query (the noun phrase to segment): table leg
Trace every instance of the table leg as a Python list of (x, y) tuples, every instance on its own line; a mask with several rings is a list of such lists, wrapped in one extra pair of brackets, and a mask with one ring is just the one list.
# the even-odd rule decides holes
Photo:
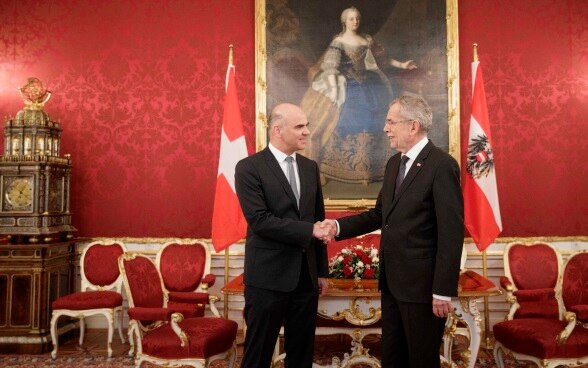
[(477, 307), (477, 298), (472, 297), (470, 298), (460, 298), (458, 303), (454, 303), (455, 309), (456, 307), (455, 313), (459, 319), (467, 325), (469, 333), (469, 344), (468, 348), (469, 356), (467, 360), (467, 368), (474, 368), (481, 343), (482, 336), (481, 319), (480, 313)]

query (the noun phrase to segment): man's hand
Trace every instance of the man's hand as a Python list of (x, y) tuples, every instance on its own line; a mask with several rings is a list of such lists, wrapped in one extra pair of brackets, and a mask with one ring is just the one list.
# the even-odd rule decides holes
[(318, 278), (318, 281), (319, 295), (323, 295), (325, 294), (328, 287), (328, 280), (325, 278)]
[(323, 241), (326, 245), (330, 240), (329, 233), (329, 229), (322, 226), (321, 222), (318, 221), (314, 224), (313, 229), (313, 237)]
[(433, 312), (437, 317), (444, 318), (448, 317), (451, 312), (452, 312), (454, 308), (451, 302), (452, 301), (446, 301), (434, 298), (433, 299)]
[(330, 229), (329, 230), (329, 234), (332, 240), (337, 234), (337, 225), (335, 220), (331, 219), (325, 219), (321, 224), (322, 227)]
[(326, 244), (332, 240), (336, 234), (337, 230), (334, 220), (325, 220), (322, 222), (315, 222), (313, 229), (313, 236), (316, 238), (322, 240)]

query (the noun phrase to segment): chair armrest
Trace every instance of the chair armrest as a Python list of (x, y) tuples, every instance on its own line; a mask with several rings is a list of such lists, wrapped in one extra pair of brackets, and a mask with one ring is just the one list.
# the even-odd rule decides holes
[(189, 341), (189, 338), (187, 334), (183, 331), (179, 325), (184, 319), (183, 315), (180, 313), (173, 313), (171, 316), (171, 325), (172, 329), (176, 335), (177, 335), (181, 342), (180, 346), (184, 348)]
[(564, 318), (566, 322), (568, 322), (565, 328), (560, 332), (556, 338), (557, 344), (560, 345), (565, 344), (566, 341), (571, 334), (576, 325), (577, 320), (576, 318), (576, 314), (572, 312), (565, 312), (564, 314)]
[(512, 282), (509, 278), (505, 276), (501, 276), (499, 279), (500, 288), (504, 290), (505, 299), (510, 305), (510, 307), (505, 320), (512, 320), (516, 311), (520, 306), (517, 301), (517, 297), (514, 294), (514, 286)]
[(505, 276), (501, 276), (499, 280), (500, 284), (501, 287), (506, 290), (513, 290), (513, 284), (509, 278)]
[(205, 275), (201, 282), (201, 286), (202, 290), (206, 290), (214, 285), (216, 280), (216, 276), (213, 274), (209, 274)]
[(154, 308), (138, 307), (128, 308), (128, 314), (130, 318), (135, 320), (142, 321), (170, 321), (173, 311), (167, 308)]
[(215, 303), (221, 299), (218, 296), (214, 295), (209, 295), (209, 306), (211, 311), (215, 317), (220, 317), (220, 313), (219, 313)]
[(588, 328), (588, 305), (584, 304), (585, 305), (576, 305), (569, 307), (569, 311), (576, 313), (577, 319), (585, 328)]

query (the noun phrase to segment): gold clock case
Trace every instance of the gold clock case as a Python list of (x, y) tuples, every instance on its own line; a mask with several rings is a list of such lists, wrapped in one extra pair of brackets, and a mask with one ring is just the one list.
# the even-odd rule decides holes
[(51, 96), (51, 92), (45, 89), (41, 81), (33, 77), (28, 79), (26, 84), (19, 89), (25, 105), (13, 118), (7, 118), (4, 127), (4, 155), (0, 157), (0, 234), (7, 234), (13, 243), (26, 242), (35, 243), (41, 240), (46, 243), (62, 238), (70, 238), (76, 229), (71, 225), (70, 198), (71, 156), (60, 157), (61, 137), (62, 130), (59, 123), (53, 120), (42, 108)]
[[(51, 241), (56, 234), (67, 235), (76, 230), (71, 224), (70, 201), (69, 187), (71, 172), (71, 164), (68, 158), (60, 158), (45, 156), (29, 161), (8, 162), (4, 156), (0, 158), (0, 188), (2, 195), (0, 199), (0, 233), (13, 236), (26, 236), (33, 242), (38, 241), (41, 236), (44, 241)], [(25, 192), (29, 190), (30, 184), (30, 200), (27, 192), (20, 196), (19, 192)], [(17, 202), (22, 199), (22, 203)]]

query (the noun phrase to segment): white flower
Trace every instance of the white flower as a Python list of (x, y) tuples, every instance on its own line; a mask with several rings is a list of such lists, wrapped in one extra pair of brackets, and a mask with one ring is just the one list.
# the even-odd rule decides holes
[(337, 256), (337, 261), (340, 262), (342, 262), (344, 258), (341, 254), (338, 258)]
[(364, 267), (364, 263), (362, 261), (358, 261), (357, 264), (357, 268), (359, 269)]
[(372, 262), (375, 263), (379, 263), (379, 258), (376, 256), (372, 258)]
[(377, 259), (378, 251), (377, 249), (373, 248), (372, 247), (370, 254), (370, 255), (372, 258), (372, 260)]

